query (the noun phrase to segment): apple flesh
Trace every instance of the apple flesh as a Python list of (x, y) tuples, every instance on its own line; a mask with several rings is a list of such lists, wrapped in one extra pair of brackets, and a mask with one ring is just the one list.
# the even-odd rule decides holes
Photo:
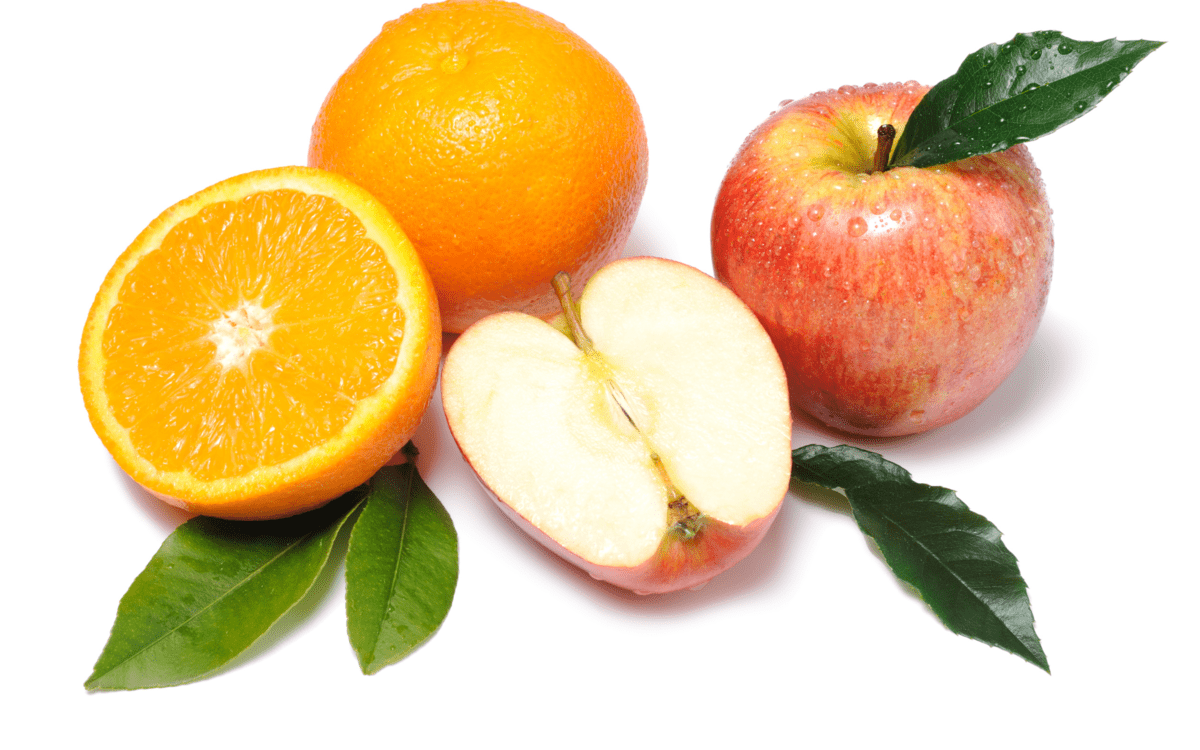
[(556, 553), (598, 578), (642, 594), (698, 587), (745, 556), (760, 541), (777, 514), (790, 479), (791, 421), (784, 370), (768, 337), (749, 309), (718, 281), (687, 265), (656, 258), (629, 258), (605, 266), (589, 280), (577, 305), (570, 299), (569, 285), (557, 287), (567, 315), (556, 326), (521, 312), (498, 313), (476, 323), (459, 337), (447, 355), (442, 376), (443, 403), (450, 430), (464, 457), (501, 508), (516, 524)]
[(714, 273), (752, 308), (774, 341), (784, 363), (794, 407), (841, 431), (873, 436), (905, 435), (947, 424), (975, 408), (1011, 373), (1029, 346), (1044, 310), (1050, 282), (1053, 246), (1050, 213), (1039, 172), (1024, 145), (936, 167), (874, 170), (879, 126), (890, 124), (899, 132), (927, 88), (911, 83), (838, 88), (791, 103), (772, 115), (746, 139), (723, 180), (714, 209), (711, 232)]

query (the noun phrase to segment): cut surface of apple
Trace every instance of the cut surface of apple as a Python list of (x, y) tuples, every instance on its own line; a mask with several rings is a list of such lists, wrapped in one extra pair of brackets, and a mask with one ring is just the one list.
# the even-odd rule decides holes
[[(790, 474), (791, 423), (785, 375), (771, 341), (750, 310), (718, 281), (687, 265), (656, 258), (632, 258), (610, 264), (591, 278), (577, 305), (558, 327), (522, 313), (501, 313), (480, 321), (461, 335), (447, 356), (442, 379), (443, 401), (450, 429), (466, 459), (509, 516), (543, 543), (598, 578), (644, 593), (696, 587), (746, 555), (763, 536), (787, 491)], [(567, 320), (578, 313), (575, 331)]]

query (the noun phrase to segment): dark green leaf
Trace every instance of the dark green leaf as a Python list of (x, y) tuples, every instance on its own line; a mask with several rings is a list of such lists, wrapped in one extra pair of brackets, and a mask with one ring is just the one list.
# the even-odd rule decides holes
[(1034, 619), (1016, 559), (1001, 541), (1000, 531), (985, 518), (973, 512), (949, 489), (916, 483), (906, 470), (877, 454), (845, 445), (832, 448), (812, 444), (793, 451), (793, 478), (844, 492), (862, 532), (873, 538), (896, 575), (913, 586), (949, 630), (1010, 651), (1049, 672), (1048, 663), (1034, 628)]
[(248, 522), (196, 517), (179, 526), (166, 540), (121, 600), (110, 637), (85, 686), (89, 689), (127, 689), (170, 686), (195, 680), (214, 672), (253, 644), (309, 590), (326, 563), (339, 529), (358, 504), (361, 494), (351, 493), (317, 510), (283, 520)]
[(1119, 84), (1135, 65), (1163, 43), (1143, 40), (1089, 42), (1072, 40), (1055, 31), (1044, 31), (1018, 35), (1005, 45), (991, 44), (968, 56), (955, 74), (936, 85), (922, 98), (905, 125), (892, 154), (891, 166), (926, 167), (1002, 150), (1047, 134), (1086, 113)]
[(418, 474), (415, 464), (415, 449), (408, 445), (409, 460), (405, 465), (384, 467), (371, 480), (366, 504), (351, 533), (346, 564), (346, 597), (348, 634), (364, 674), (371, 674), (403, 658), (432, 634), (449, 614), (458, 576), (457, 536), (449, 515)]

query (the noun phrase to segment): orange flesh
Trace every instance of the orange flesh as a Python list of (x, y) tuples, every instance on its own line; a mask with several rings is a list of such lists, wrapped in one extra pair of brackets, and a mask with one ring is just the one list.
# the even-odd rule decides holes
[(257, 467), (283, 463), (338, 434), (349, 421), (356, 402), (378, 390), (395, 369), (404, 325), (395, 273), (375, 271), (389, 262), (382, 248), (367, 237), (361, 221), (332, 198), (279, 189), (210, 205), (169, 230), (159, 247), (142, 258), (125, 279), (104, 333), (105, 388), (114, 417), (128, 432), (137, 452), (162, 472), (187, 471), (203, 481), (240, 476)]

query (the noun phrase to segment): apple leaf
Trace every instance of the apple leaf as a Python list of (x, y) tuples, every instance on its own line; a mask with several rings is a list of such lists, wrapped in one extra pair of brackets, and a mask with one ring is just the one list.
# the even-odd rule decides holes
[(88, 689), (133, 689), (178, 685), (207, 676), (247, 649), (307, 593), (326, 564), (339, 531), (361, 502), (361, 493), (353, 491), (319, 509), (278, 521), (230, 521), (200, 516), (191, 519), (173, 531), (121, 599), (109, 640), (84, 686)]
[(404, 448), (409, 460), (404, 465), (383, 467), (370, 481), (365, 505), (351, 533), (346, 561), (346, 598), (348, 635), (364, 674), (373, 674), (388, 665), (397, 662), (432, 635), (446, 618), (452, 602), (458, 575), (457, 536), (448, 513), (420, 477), (415, 466), (416, 449), (410, 443)]
[(956, 73), (930, 89), (915, 108), (896, 143), (889, 166), (929, 167), (1000, 150), (1043, 136), (1085, 114), (1126, 77), (1133, 67), (1163, 43), (1143, 40), (1087, 42), (1069, 39), (1056, 31), (1041, 31), (1018, 35), (1005, 44), (990, 44), (967, 57)]
[(952, 490), (914, 482), (906, 470), (875, 453), (844, 445), (831, 448), (812, 444), (793, 451), (793, 478), (842, 492), (848, 500), (861, 531), (873, 538), (896, 576), (914, 586), (924, 600), (950, 630), (1006, 650), (1049, 672), (1048, 662), (1034, 629), (1034, 620), (1017, 560), (1000, 540), (1001, 532), (984, 517), (971, 511)]

